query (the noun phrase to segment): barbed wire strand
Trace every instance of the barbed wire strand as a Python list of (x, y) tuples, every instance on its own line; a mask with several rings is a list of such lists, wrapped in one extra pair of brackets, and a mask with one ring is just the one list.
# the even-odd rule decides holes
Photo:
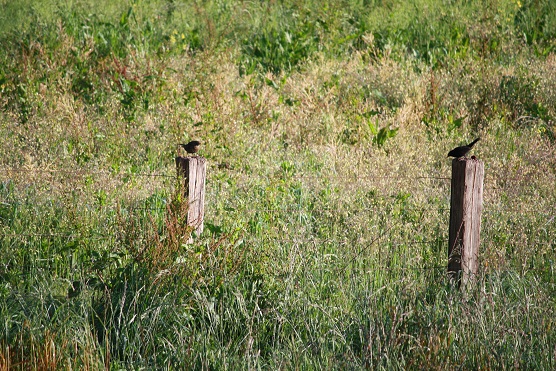
[[(175, 170), (171, 174), (165, 173), (149, 173), (141, 172), (135, 173), (131, 172), (117, 173), (106, 170), (81, 170), (59, 169), (45, 169), (39, 168), (35, 169), (23, 168), (0, 168), (0, 172), (8, 173), (13, 172), (55, 173), (75, 175), (109, 175), (117, 177), (135, 176), (154, 177), (166, 177), (177, 178), (178, 174)], [(319, 174), (289, 174), (283, 171), (282, 178), (308, 179), (315, 178), (313, 179), (340, 178), (351, 178), (374, 179), (399, 179), (401, 180), (414, 179), (452, 180), (450, 176), (418, 176), (386, 175), (360, 174), (341, 174), (337, 173)], [(498, 179), (505, 181), (522, 180), (526, 181), (528, 177), (520, 176), (504, 177)], [(230, 175), (236, 174), (239, 175), (245, 175), (242, 173), (229, 172)], [(492, 179), (492, 176), (486, 176), (485, 181)]]
[[(134, 176), (153, 177), (163, 177), (176, 178), (178, 177), (177, 173), (172, 174), (160, 173), (116, 173), (109, 171), (68, 170), (64, 169), (35, 169), (13, 168), (0, 168), (0, 172), (8, 173), (13, 172), (28, 172), (45, 173), (45, 172), (54, 174), (57, 173), (69, 175), (79, 175), (83, 176), (92, 175), (110, 175), (116, 177), (130, 177)], [(286, 174), (281, 178), (308, 179), (326, 179), (327, 177), (334, 178), (342, 178), (346, 179), (350, 178), (373, 179), (396, 179), (400, 180), (415, 179), (425, 179), (446, 180), (450, 180), (450, 177), (434, 176), (405, 176), (393, 175), (381, 176), (361, 174), (305, 174), (301, 175), (297, 174)]]

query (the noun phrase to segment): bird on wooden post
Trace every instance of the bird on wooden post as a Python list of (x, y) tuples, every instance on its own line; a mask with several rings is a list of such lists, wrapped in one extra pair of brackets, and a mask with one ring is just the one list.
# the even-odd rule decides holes
[(181, 147), (188, 153), (193, 154), (197, 153), (201, 144), (200, 142), (195, 140), (196, 141), (190, 141), (189, 143), (185, 144), (180, 144)]
[(457, 158), (466, 157), (467, 153), (469, 153), (473, 147), (480, 139), (481, 138), (478, 138), (473, 141), (467, 145), (462, 146), (454, 148), (449, 152), (447, 157), (452, 157)]

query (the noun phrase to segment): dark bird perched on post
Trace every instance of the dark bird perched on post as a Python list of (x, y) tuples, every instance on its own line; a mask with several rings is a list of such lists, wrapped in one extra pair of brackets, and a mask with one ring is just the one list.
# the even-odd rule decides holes
[(451, 157), (458, 158), (465, 157), (467, 153), (469, 153), (476, 142), (477, 142), (481, 139), (479, 138), (478, 138), (473, 141), (467, 145), (462, 146), (454, 148), (449, 152), (447, 157)]
[(180, 144), (180, 145), (187, 153), (191, 153), (192, 154), (197, 153), (201, 144), (199, 141), (190, 141), (189, 143), (185, 144)]

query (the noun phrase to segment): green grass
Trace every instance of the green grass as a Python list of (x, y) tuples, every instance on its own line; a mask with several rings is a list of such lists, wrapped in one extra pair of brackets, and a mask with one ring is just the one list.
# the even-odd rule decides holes
[[(551, 1), (445, 1), (239, 2), (235, 1), (179, 2), (13, 2), (0, 0), (0, 253), (0, 369), (192, 369), (451, 369), (555, 369), (555, 302), (556, 168), (554, 9)], [(451, 163), (445, 153), (479, 135), (482, 139), (472, 152), (486, 164), (478, 284), (463, 292), (454, 288), (446, 275)], [(201, 155), (208, 159), (205, 232), (190, 245), (174, 162), (178, 144), (192, 139), (203, 141)]]

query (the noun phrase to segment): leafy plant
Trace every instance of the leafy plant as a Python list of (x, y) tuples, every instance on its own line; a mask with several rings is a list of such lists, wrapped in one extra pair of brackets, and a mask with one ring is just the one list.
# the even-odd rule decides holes
[(380, 148), (385, 144), (388, 139), (396, 137), (399, 128), (395, 128), (391, 129), (389, 125), (383, 127), (379, 129), (379, 125), (378, 121), (373, 122), (372, 120), (368, 120), (367, 123), (369, 131), (373, 137), (372, 138), (372, 142)]
[(313, 53), (319, 50), (319, 35), (318, 30), (320, 23), (309, 19), (301, 21), (291, 21), (291, 24), (283, 24), (277, 27), (271, 25), (263, 28), (250, 37), (243, 40), (242, 47), (242, 57), (240, 63), (240, 74), (251, 74), (256, 71), (267, 72), (271, 72), (277, 75), (283, 71), (288, 72), (295, 68), (309, 57)]

